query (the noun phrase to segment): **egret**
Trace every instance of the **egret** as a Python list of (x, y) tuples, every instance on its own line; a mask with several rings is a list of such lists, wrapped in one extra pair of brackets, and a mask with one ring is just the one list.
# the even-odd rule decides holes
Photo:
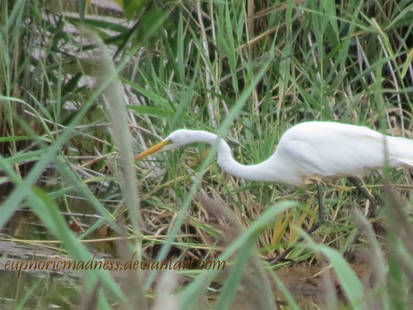
[(362, 189), (355, 180), (371, 170), (383, 167), (387, 163), (389, 167), (413, 166), (413, 141), (407, 138), (384, 135), (367, 127), (328, 121), (311, 121), (298, 124), (290, 128), (282, 135), (277, 147), (275, 153), (261, 163), (250, 165), (243, 165), (234, 159), (230, 148), (226, 141), (215, 134), (208, 131), (180, 129), (173, 132), (162, 141), (136, 156), (138, 160), (160, 150), (169, 150), (195, 142), (203, 142), (212, 145), (217, 144), (217, 164), (226, 172), (237, 177), (249, 180), (272, 182), (277, 182), (300, 187), (315, 181), (317, 182), (319, 205), (319, 216), (322, 221), (322, 208), (320, 187), (318, 181), (341, 177), (351, 177), (351, 181), (368, 196), (368, 191)]

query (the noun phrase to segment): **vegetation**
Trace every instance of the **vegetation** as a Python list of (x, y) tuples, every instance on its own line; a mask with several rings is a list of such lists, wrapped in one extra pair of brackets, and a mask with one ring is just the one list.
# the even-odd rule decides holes
[[(37, 252), (39, 260), (52, 257), (87, 262), (95, 257), (125, 261), (133, 257), (140, 261), (226, 261), (226, 269), (201, 270), (196, 268), (169, 272), (150, 270), (116, 273), (101, 269), (57, 275), (43, 272), (38, 278), (24, 272), (18, 280), (17, 273), (2, 272), (0, 291), (2, 309), (41, 309), (52, 304), (62, 308), (109, 309), (181, 308), (252, 309), (335, 309), (408, 309), (412, 307), (413, 254), (410, 189), (413, 183), (409, 170), (383, 170), (365, 178), (366, 187), (379, 201), (380, 209), (375, 218), (366, 218), (370, 203), (344, 179), (323, 186), (328, 221), (310, 237), (306, 232), (313, 227), (317, 217), (316, 189), (310, 186), (305, 189), (240, 180), (225, 174), (214, 163), (214, 151), (201, 144), (134, 163), (133, 156), (177, 128), (203, 129), (217, 132), (230, 142), (236, 159), (243, 163), (257, 163), (272, 154), (281, 134), (294, 124), (308, 120), (331, 120), (368, 126), (389, 134), (412, 137), (413, 87), (413, 4), (409, 1), (264, 1), (123, 1), (123, 10), (88, 1), (43, 1), (5, 0), (0, 2), (0, 221), (2, 252), (1, 269), (7, 259), (28, 259)], [(294, 245), (301, 235), (304, 239), (287, 256), (288, 260), (270, 264), (271, 259)], [(58, 277), (66, 280), (65, 284), (55, 286)], [(14, 251), (25, 244), (20, 255)]]

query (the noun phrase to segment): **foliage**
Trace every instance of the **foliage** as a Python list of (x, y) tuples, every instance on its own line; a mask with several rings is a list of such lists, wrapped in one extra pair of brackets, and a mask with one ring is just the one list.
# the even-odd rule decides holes
[[(295, 228), (310, 229), (316, 219), (315, 188), (300, 190), (283, 186), (238, 180), (221, 172), (214, 163), (214, 149), (207, 152), (205, 144), (154, 157), (147, 161), (133, 164), (130, 146), (137, 153), (179, 127), (216, 131), (230, 142), (236, 159), (244, 163), (257, 163), (272, 154), (280, 135), (294, 124), (307, 120), (332, 120), (369, 126), (390, 134), (412, 137), (413, 68), (412, 35), (413, 4), (409, 1), (250, 1), (122, 1), (123, 10), (88, 1), (41, 1), (5, 0), (0, 3), (0, 185), (1, 209), (0, 226), (8, 242), (25, 239), (39, 248), (45, 240), (58, 240), (53, 249), (72, 259), (87, 259), (102, 248), (89, 242), (113, 237), (118, 243), (108, 243), (109, 254), (124, 258), (136, 251), (139, 259), (227, 259), (232, 269), (227, 273), (192, 270), (178, 273), (185, 284), (178, 285), (179, 297), (171, 295), (184, 309), (199, 299), (202, 306), (223, 309), (234, 307), (242, 294), (258, 308), (275, 307), (274, 301), (287, 300), (283, 307), (297, 309), (309, 301), (294, 295), (277, 275), (283, 263), (271, 266), (263, 261), (290, 247), (303, 232)], [(313, 307), (338, 307), (340, 291), (345, 296), (341, 301), (352, 308), (409, 308), (409, 293), (413, 285), (409, 215), (412, 209), (407, 193), (413, 181), (408, 171), (384, 171), (387, 180), (405, 187), (387, 187), (385, 196), (379, 175), (368, 176), (365, 182), (384, 207), (373, 221), (377, 236), (362, 216), (353, 217), (351, 210), (361, 205), (367, 210), (369, 205), (343, 179), (324, 187), (328, 222), (309, 239), (289, 254), (291, 273), (298, 261), (309, 268), (330, 263), (336, 276), (326, 276), (341, 289), (321, 293)], [(129, 280), (136, 284), (133, 293), (119, 287), (120, 280), (115, 280), (104, 270), (82, 274), (87, 285), (82, 300), (59, 301), (60, 305), (105, 309), (136, 307), (154, 303), (153, 290), (159, 276), (156, 270)], [(367, 242), (371, 265), (365, 269), (378, 276), (367, 284), (341, 255)], [(15, 293), (15, 306), (42, 308), (49, 300), (34, 301)], [(40, 231), (32, 225), (17, 225), (16, 219), (28, 220), (32, 211)], [(74, 222), (80, 231), (76, 233), (65, 226), (65, 220)], [(359, 228), (365, 232), (355, 246), (352, 241)], [(33, 293), (46, 288), (37, 284), (32, 286)], [(261, 293), (259, 302), (251, 292)], [(210, 198), (200, 199), (200, 191)], [(221, 208), (227, 215), (217, 216)], [(219, 222), (225, 219), (230, 228)]]

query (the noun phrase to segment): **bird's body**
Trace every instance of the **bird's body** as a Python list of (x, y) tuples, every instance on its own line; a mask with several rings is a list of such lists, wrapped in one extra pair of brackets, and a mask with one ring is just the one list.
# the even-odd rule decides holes
[(164, 149), (169, 149), (196, 142), (203, 142), (211, 144), (218, 143), (217, 162), (220, 167), (228, 173), (241, 178), (252, 180), (277, 182), (297, 186), (302, 186), (306, 184), (306, 180), (313, 178), (328, 178), (350, 176), (361, 176), (368, 170), (379, 168), (385, 166), (385, 145), (387, 153), (388, 164), (393, 167), (400, 166), (413, 166), (413, 140), (400, 137), (387, 136), (366, 127), (334, 122), (321, 122), (313, 121), (301, 123), (290, 128), (282, 136), (274, 154), (266, 160), (258, 164), (252, 165), (243, 165), (234, 160), (232, 153), (227, 143), (216, 135), (206, 131), (181, 129), (173, 132), (162, 142), (140, 154), (137, 158), (142, 158), (166, 146)]
[(385, 144), (387, 151), (388, 164), (393, 167), (402, 166), (413, 166), (413, 141), (405, 138), (386, 136), (367, 127), (331, 122), (305, 122), (292, 127), (283, 134), (279, 142), (276, 152), (267, 161), (281, 162), (281, 165), (289, 167), (289, 182), (284, 183), (303, 187), (307, 178), (326, 178), (352, 176), (360, 177), (370, 170), (380, 168), (385, 165)]

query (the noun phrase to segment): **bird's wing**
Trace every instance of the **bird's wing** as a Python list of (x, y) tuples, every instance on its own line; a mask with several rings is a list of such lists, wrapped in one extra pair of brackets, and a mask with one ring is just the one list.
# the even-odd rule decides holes
[(319, 176), (331, 176), (362, 175), (364, 170), (375, 168), (382, 166), (384, 161), (383, 142), (383, 135), (366, 127), (346, 125), (335, 123), (324, 123), (323, 126), (304, 126), (296, 128), (294, 127), (287, 131), (280, 141), (277, 151), (280, 156), (291, 162), (299, 174), (304, 177)]

